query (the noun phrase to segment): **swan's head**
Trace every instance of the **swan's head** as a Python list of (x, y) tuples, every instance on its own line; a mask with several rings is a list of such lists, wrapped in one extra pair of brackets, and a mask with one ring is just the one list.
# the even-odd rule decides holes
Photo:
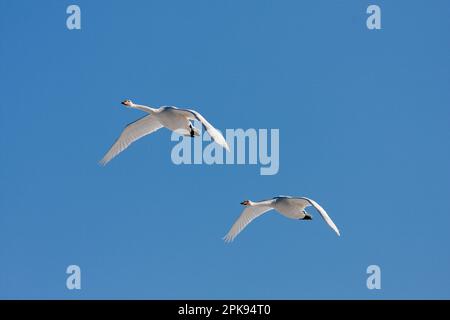
[(121, 102), (121, 104), (122, 104), (129, 107), (133, 105), (133, 102), (130, 100), (128, 99)]
[(245, 200), (239, 204), (246, 206), (250, 206), (251, 205), (251, 201), (249, 200)]

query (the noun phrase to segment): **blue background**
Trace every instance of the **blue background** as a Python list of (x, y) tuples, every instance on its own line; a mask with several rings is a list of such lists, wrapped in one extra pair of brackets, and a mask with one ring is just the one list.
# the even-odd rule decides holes
[[(450, 2), (446, 1), (114, 1), (0, 1), (0, 29), (0, 298), (340, 298), (450, 298), (450, 196), (450, 41)], [(173, 105), (197, 109), (218, 128), (280, 128), (280, 172), (274, 176), (260, 176), (258, 165), (174, 165), (169, 156), (175, 142), (170, 141), (170, 131), (162, 130), (137, 142), (104, 168), (97, 164), (126, 124), (142, 116), (141, 112), (123, 108), (119, 101), (128, 98), (148, 106)], [(292, 221), (274, 213), (259, 217), (229, 245), (220, 240), (243, 209), (238, 203), (245, 199), (260, 200), (281, 194), (312, 197), (327, 210), (343, 234), (339, 239), (312, 209), (314, 221)], [(70, 263), (82, 267), (82, 290), (67, 290), (65, 270)], [(372, 31), (366, 29), (367, 5), (378, 4), (382, 11), (382, 30)], [(66, 29), (66, 7), (72, 3), (81, 6), (82, 30)], [(372, 264), (382, 267), (382, 290), (368, 290), (366, 268)]]

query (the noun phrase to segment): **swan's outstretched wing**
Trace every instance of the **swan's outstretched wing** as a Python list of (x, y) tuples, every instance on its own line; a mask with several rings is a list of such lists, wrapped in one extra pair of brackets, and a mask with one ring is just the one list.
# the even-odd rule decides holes
[(327, 224), (336, 232), (339, 237), (340, 233), (337, 227), (327, 213), (318, 203), (311, 199), (304, 197), (300, 197), (298, 198), (292, 198), (292, 200), (296, 200), (300, 201), (299, 204), (304, 205), (305, 201), (308, 203), (305, 207), (310, 205), (314, 207), (320, 214)]
[(134, 122), (128, 124), (119, 137), (113, 145), (100, 162), (100, 164), (105, 165), (116, 156), (121, 152), (127, 148), (130, 144), (144, 136), (154, 132), (162, 127), (162, 126), (156, 118), (150, 115), (148, 115), (141, 118)]
[(253, 220), (268, 211), (272, 209), (271, 207), (267, 206), (261, 206), (253, 207), (249, 206), (244, 209), (240, 216), (233, 225), (227, 234), (223, 239), (227, 242), (233, 241), (236, 236)]
[(225, 139), (222, 134), (209, 123), (201, 114), (196, 111), (187, 109), (178, 109), (182, 112), (186, 112), (189, 119), (192, 120), (197, 120), (201, 122), (203, 126), (214, 141), (220, 145), (228, 151), (230, 151), (229, 147)]

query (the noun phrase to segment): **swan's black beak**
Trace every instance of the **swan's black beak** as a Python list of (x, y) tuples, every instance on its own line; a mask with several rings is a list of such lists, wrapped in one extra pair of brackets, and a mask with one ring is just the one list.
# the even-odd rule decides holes
[(239, 204), (244, 205), (246, 204), (245, 201), (244, 201)]
[(122, 101), (121, 103), (122, 105), (126, 105), (125, 101)]

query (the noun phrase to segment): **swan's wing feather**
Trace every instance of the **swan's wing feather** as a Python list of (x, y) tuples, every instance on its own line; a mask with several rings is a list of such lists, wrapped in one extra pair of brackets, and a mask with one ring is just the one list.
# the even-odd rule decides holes
[(196, 111), (187, 109), (177, 109), (182, 112), (186, 112), (187, 114), (188, 119), (192, 120), (196, 120), (200, 121), (205, 129), (214, 141), (220, 145), (228, 151), (230, 151), (229, 147), (225, 139), (222, 134), (207, 121), (201, 114)]
[(272, 209), (271, 207), (267, 206), (261, 206), (253, 207), (249, 206), (244, 209), (240, 216), (235, 222), (229, 231), (223, 239), (227, 242), (233, 241), (236, 236), (253, 220), (268, 211)]
[(135, 141), (139, 139), (144, 136), (154, 132), (162, 127), (159, 121), (153, 116), (149, 115), (143, 117), (132, 123), (128, 124), (119, 137), (108, 151), (100, 162), (100, 164), (105, 165), (111, 160)]
[(311, 199), (307, 198), (299, 198), (307, 201), (317, 210), (328, 225), (335, 231), (338, 236), (340, 236), (340, 232), (337, 227), (327, 213), (318, 203)]
[(304, 210), (306, 207), (311, 206), (311, 203), (307, 200), (304, 198), (299, 198), (287, 196), (280, 196), (277, 198), (283, 198), (289, 203), (291, 203), (299, 207), (299, 210)]

